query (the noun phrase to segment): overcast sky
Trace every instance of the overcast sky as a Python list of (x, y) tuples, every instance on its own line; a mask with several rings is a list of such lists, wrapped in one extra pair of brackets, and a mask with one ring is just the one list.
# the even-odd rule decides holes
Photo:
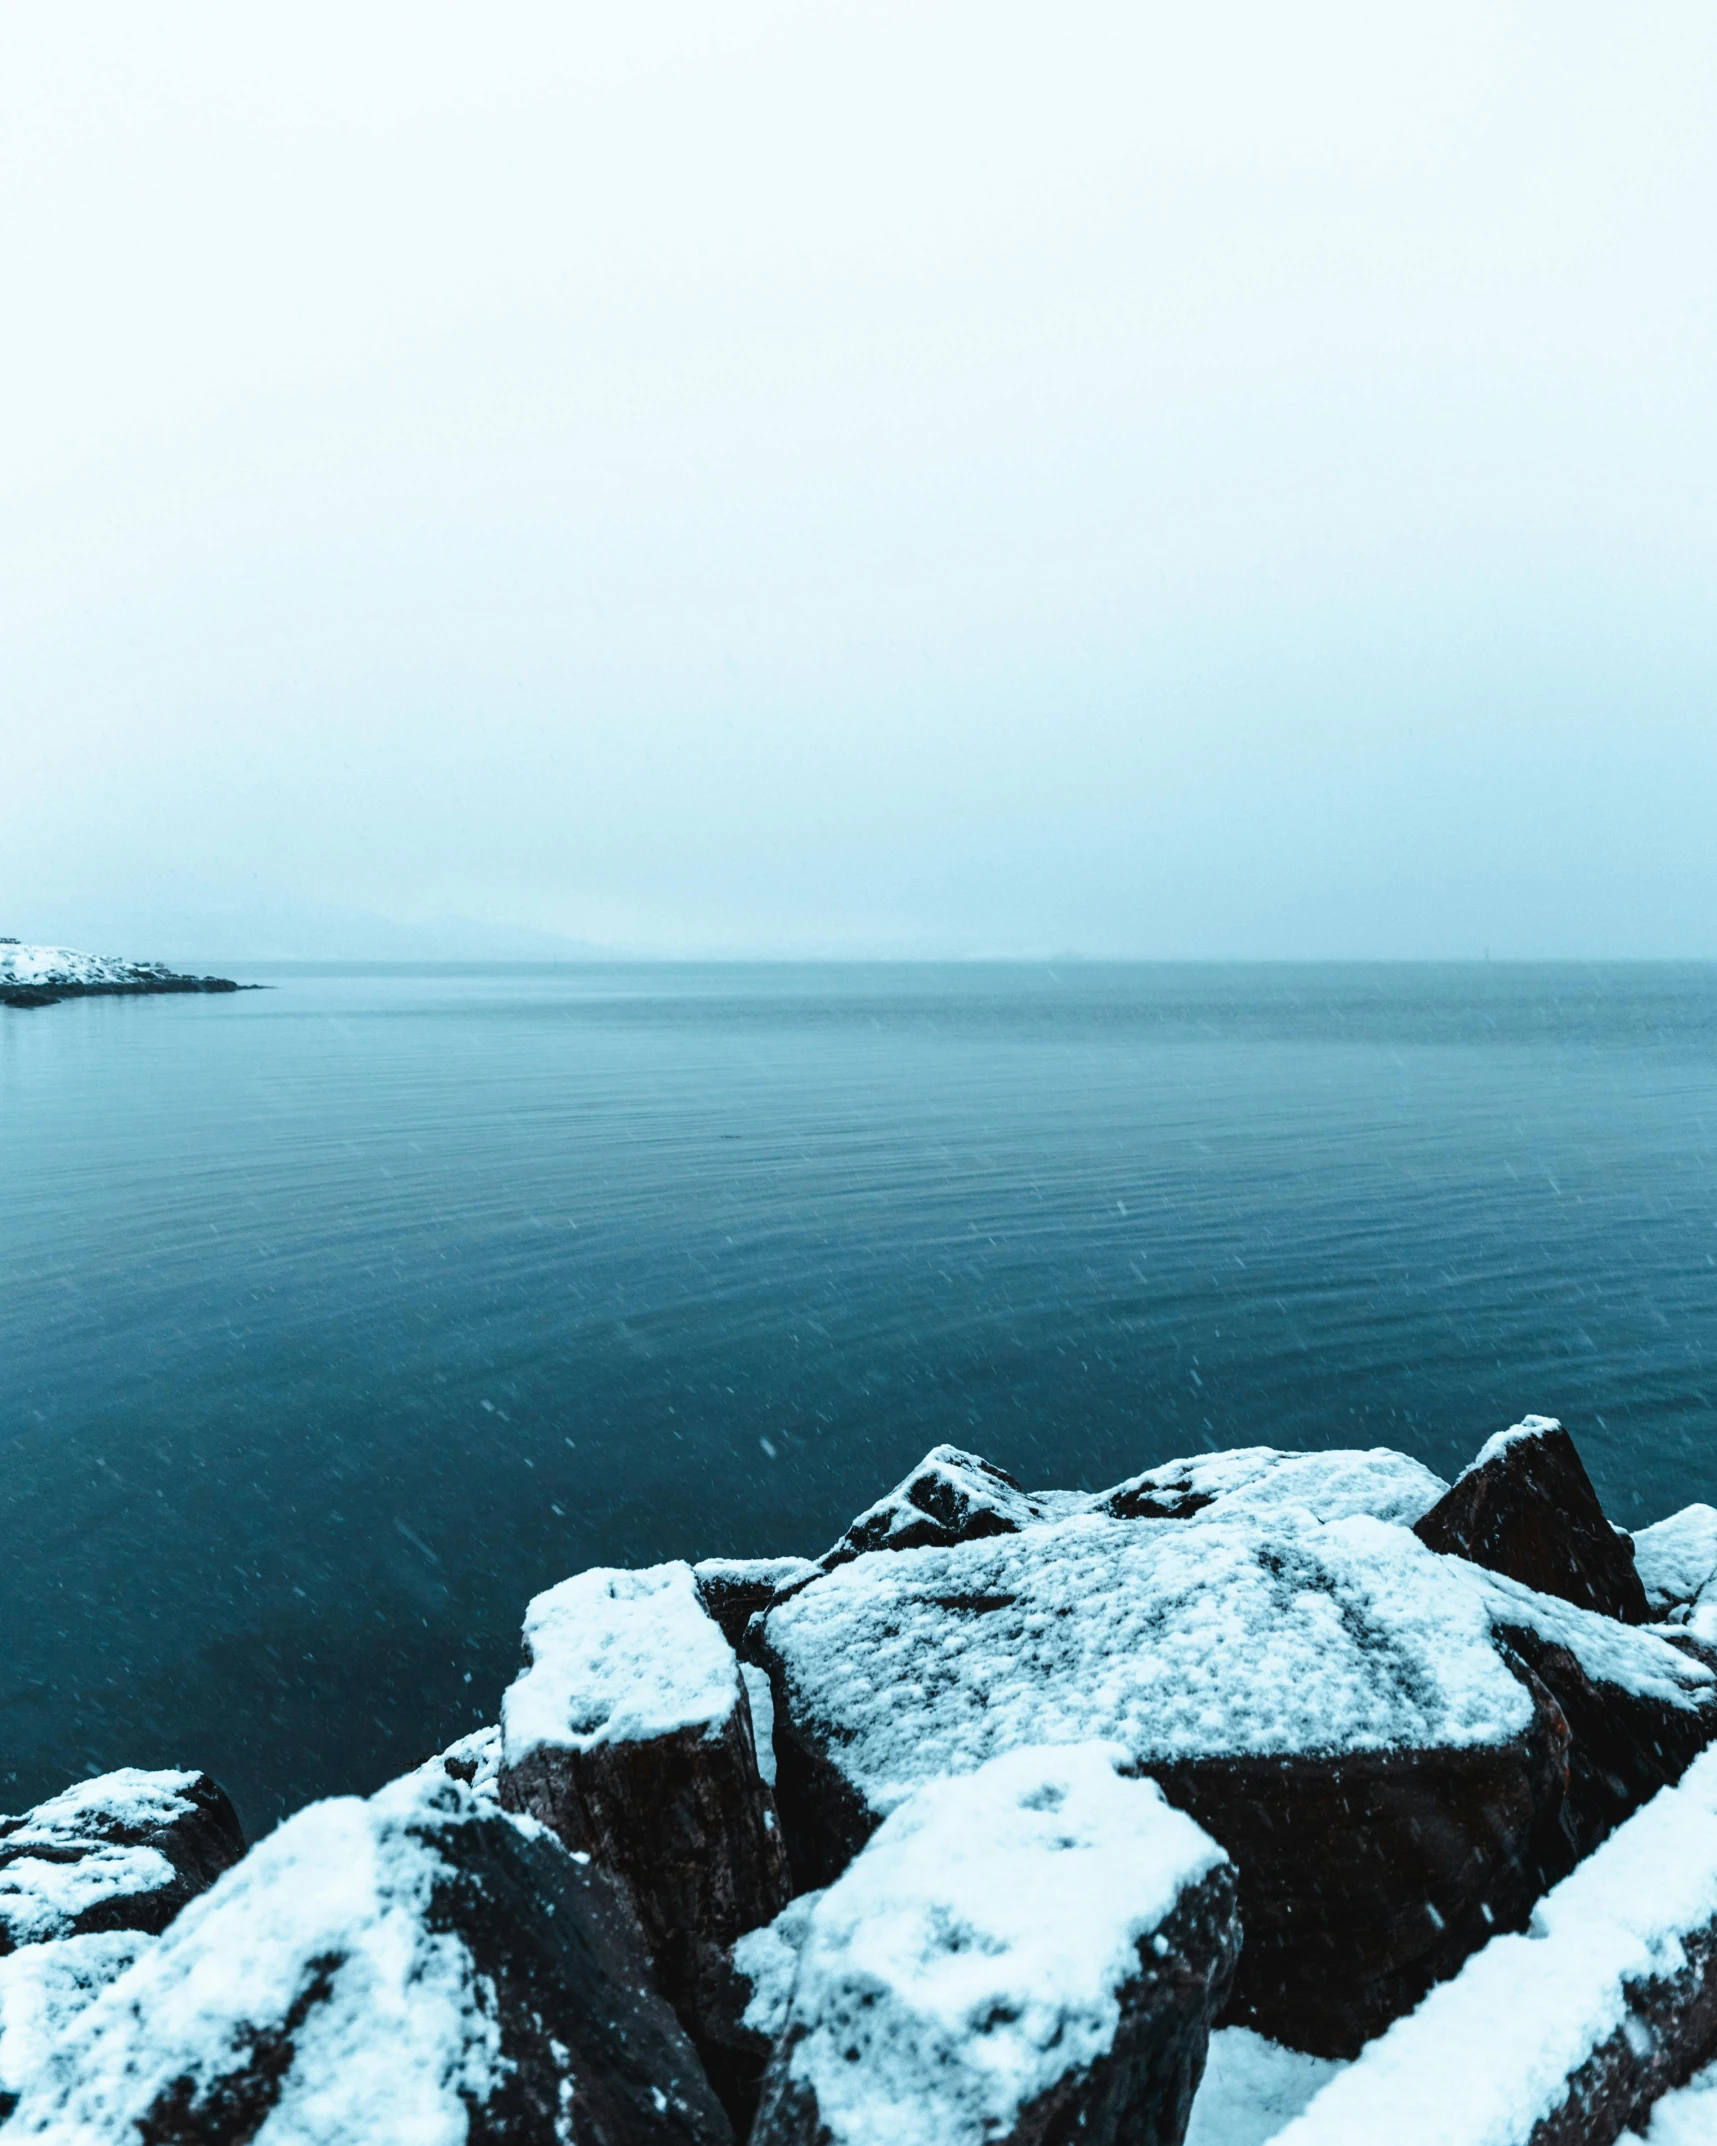
[(583, 4), (22, 0), (0, 15), (0, 191), (8, 325), (1, 341), (0, 930), (128, 943), (175, 918), (332, 904), (413, 920), (453, 913), (630, 947), (1308, 956), (1717, 955), (1717, 15), (1708, 2), (1158, 5), (992, 0), (630, 0)]

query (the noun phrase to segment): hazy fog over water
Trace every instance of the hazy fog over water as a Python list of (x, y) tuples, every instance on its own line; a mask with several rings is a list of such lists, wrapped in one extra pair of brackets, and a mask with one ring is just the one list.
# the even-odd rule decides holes
[(1717, 467), (1717, 19), (1702, 5), (1061, 6), (743, 0), (730, 6), (308, 5), (279, 13), (71, 0), (0, 26), (0, 191), (12, 326), (0, 351), (8, 437), (0, 497), (0, 929), (149, 953), (402, 951), (327, 912), (466, 918), (624, 948), (1294, 956), (1717, 954), (1712, 498)]

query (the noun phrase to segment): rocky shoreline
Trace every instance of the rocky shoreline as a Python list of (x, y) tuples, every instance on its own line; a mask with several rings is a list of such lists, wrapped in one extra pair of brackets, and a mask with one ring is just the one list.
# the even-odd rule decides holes
[(179, 974), (158, 963), (133, 963), (62, 947), (31, 944), (0, 937), (0, 1005), (24, 1011), (79, 997), (228, 993), (260, 987), (242, 985), (227, 978)]
[(1633, 2128), (1675, 2146), (1717, 2109), (1717, 1511), (1699, 1505), (1630, 1537), (1607, 1522), (1567, 1432), (1536, 1416), (1491, 1440), (1452, 1486), (1399, 1453), (1241, 1450), (1166, 1463), (1099, 1494), (1028, 1491), (978, 1456), (940, 1446), (822, 1556), (582, 1572), (533, 1600), (501, 1718), (372, 1796), (312, 1804), (246, 1853), (226, 1798), (196, 1772), (104, 1775), (0, 1825), (0, 2126), (18, 2137), (75, 2141), (499, 2141), (780, 2146), (1349, 2146), (1605, 2146)]

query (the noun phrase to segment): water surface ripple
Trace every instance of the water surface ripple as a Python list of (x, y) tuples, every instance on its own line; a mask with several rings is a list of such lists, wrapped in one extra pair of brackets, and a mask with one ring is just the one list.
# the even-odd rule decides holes
[(1717, 968), (1051, 966), (257, 970), (275, 989), (235, 999), (90, 1000), (0, 1019), (0, 1435), (4, 1437), (0, 1803), (15, 1807), (112, 1763), (203, 1763), (230, 1785), (254, 1830), (315, 1793), (372, 1786), (495, 1708), (529, 1593), (587, 1562), (816, 1549), (937, 1438), (972, 1444), (1032, 1482), (1095, 1485), (1206, 1444), (1395, 1444), (1449, 1473), (1486, 1433), (1532, 1408), (1568, 1418), (1615, 1517), (1641, 1522), (1717, 1489)]

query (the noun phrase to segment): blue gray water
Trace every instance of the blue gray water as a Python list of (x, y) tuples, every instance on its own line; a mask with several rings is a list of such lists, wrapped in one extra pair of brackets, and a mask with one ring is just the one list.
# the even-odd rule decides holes
[(1636, 1524), (1717, 1490), (1717, 968), (1120, 968), (1116, 966), (257, 970), (275, 988), (234, 999), (98, 1000), (0, 1016), (1, 1808), (113, 1763), (202, 1763), (228, 1783), (253, 1830), (317, 1792), (372, 1786), (495, 1710), (529, 1594), (586, 1563), (817, 1550), (936, 1439), (974, 1446), (1032, 1483), (1093, 1485), (1212, 1444), (1395, 1444), (1450, 1473), (1488, 1432), (1533, 1409), (1567, 1418), (1615, 1518)]

